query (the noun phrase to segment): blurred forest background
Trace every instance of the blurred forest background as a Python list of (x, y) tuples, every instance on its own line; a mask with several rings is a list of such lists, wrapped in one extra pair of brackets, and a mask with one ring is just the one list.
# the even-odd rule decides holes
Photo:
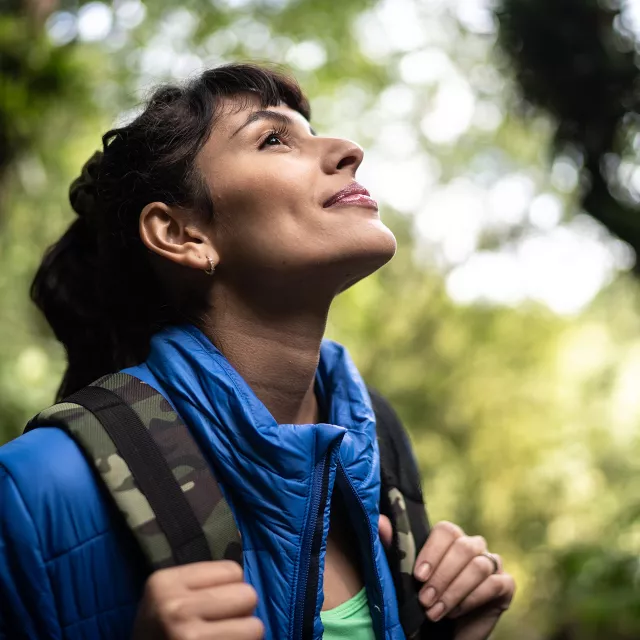
[(51, 403), (64, 367), (64, 355), (28, 299), (28, 287), (45, 248), (59, 237), (72, 219), (66, 190), (109, 126), (131, 117), (156, 83), (183, 79), (205, 67), (238, 59), (282, 63), (294, 73), (311, 98), (315, 129), (356, 139), (367, 151), (359, 177), (383, 206), (382, 215), (398, 235), (400, 251), (390, 265), (340, 298), (331, 316), (330, 335), (346, 344), (366, 378), (389, 396), (410, 429), (420, 460), (432, 520), (453, 519), (470, 532), (484, 534), (519, 581), (517, 598), (495, 638), (589, 640), (640, 638), (640, 268), (635, 258), (640, 246), (640, 0), (199, 0), (110, 1), (1, 0), (0, 33), (0, 443), (18, 435), (29, 416)]

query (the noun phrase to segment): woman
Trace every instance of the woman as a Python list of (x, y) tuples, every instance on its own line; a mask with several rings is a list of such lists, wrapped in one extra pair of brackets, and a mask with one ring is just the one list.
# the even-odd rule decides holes
[[(376, 203), (354, 179), (364, 153), (351, 141), (317, 136), (309, 126), (309, 105), (294, 81), (272, 71), (248, 65), (230, 65), (208, 71), (184, 88), (161, 88), (134, 122), (104, 135), (104, 152), (93, 157), (71, 189), (71, 202), (79, 217), (43, 260), (31, 293), (68, 353), (68, 367), (58, 397), (63, 398), (105, 374), (125, 369), (165, 395), (210, 457), (242, 538), (244, 572), (230, 561), (195, 563), (148, 574), (124, 526), (110, 511), (85, 460), (69, 437), (58, 429), (37, 429), (0, 448), (0, 638), (319, 638), (403, 638), (394, 587), (384, 549), (393, 539), (390, 521), (379, 514), (380, 472), (371, 398), (343, 347), (323, 340), (328, 311), (335, 295), (384, 265), (395, 254), (395, 239), (379, 218)], [(425, 621), (454, 620), (457, 640), (486, 639), (513, 597), (514, 583), (479, 537), (469, 537), (451, 523), (439, 523), (418, 554), (414, 569)], [(312, 478), (309, 466), (322, 455), (327, 472), (315, 576), (300, 561)]]

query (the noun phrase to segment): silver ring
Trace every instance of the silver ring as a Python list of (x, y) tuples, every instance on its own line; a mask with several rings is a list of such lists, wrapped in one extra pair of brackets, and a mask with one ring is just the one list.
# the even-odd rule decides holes
[(486, 551), (481, 554), (481, 555), (485, 557), (491, 561), (493, 565), (494, 569), (493, 574), (499, 573), (500, 569), (500, 565), (498, 560), (495, 556), (495, 555), (487, 551)]

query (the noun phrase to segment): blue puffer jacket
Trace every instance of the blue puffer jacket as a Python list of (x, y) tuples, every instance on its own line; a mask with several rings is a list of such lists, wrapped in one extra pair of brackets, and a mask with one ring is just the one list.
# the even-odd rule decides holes
[[(343, 347), (328, 341), (323, 342), (316, 389), (329, 423), (306, 425), (279, 425), (221, 353), (195, 327), (174, 327), (155, 335), (147, 362), (126, 371), (161, 391), (204, 446), (242, 535), (245, 579), (257, 589), (259, 600), (257, 614), (266, 625), (268, 639), (321, 638), (322, 577), (332, 491), (337, 488), (345, 499), (357, 539), (353, 547), (363, 551), (363, 571), (377, 640), (403, 639), (393, 583), (378, 534), (379, 459), (373, 413), (366, 387)], [(102, 495), (90, 468), (75, 445), (61, 430), (44, 428), (29, 433), (0, 448), (0, 639), (128, 639), (146, 574), (133, 539)]]

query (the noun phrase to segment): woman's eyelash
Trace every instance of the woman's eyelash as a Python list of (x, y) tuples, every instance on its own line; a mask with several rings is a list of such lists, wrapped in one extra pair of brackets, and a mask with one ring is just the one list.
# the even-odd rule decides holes
[(270, 139), (275, 137), (281, 139), (281, 142), (286, 142), (289, 137), (289, 130), (285, 127), (280, 127), (282, 128), (273, 129), (263, 138), (261, 144), (260, 142), (259, 148), (262, 149), (267, 146), (279, 146), (277, 145), (269, 145), (267, 144)]

